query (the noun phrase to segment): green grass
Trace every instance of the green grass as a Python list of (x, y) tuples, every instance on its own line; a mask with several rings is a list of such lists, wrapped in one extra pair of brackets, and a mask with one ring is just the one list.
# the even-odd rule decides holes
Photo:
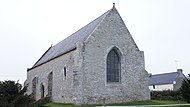
[[(165, 100), (151, 100), (152, 102), (164, 104), (178, 104), (179, 102), (178, 101), (174, 101), (168, 100), (169, 101)], [(184, 101), (180, 101), (180, 104), (186, 104), (188, 103)]]
[[(158, 105), (173, 104), (178, 104), (179, 102), (178, 101), (174, 101), (160, 100), (150, 100), (148, 101), (144, 101), (134, 102), (120, 103), (112, 104), (108, 104), (106, 105), (115, 106), (126, 106), (141, 105)], [(51, 103), (47, 105), (49, 106), (47, 107), (93, 107), (98, 105), (86, 105), (76, 106), (72, 104), (67, 104), (55, 103)], [(186, 102), (182, 101), (180, 101), (180, 104), (186, 104)], [(181, 106), (184, 107), (190, 107), (190, 106)]]
[(48, 105), (48, 107), (76, 107), (76, 106), (72, 104), (68, 104), (56, 103), (51, 103), (46, 105)]
[[(160, 100), (151, 100), (147, 101), (143, 101), (133, 102), (122, 103), (110, 104), (107, 105), (116, 105), (120, 106), (121, 104), (121, 106), (128, 105), (158, 105), (171, 104), (178, 104), (178, 101), (174, 101)], [(180, 102), (181, 104), (185, 104), (187, 102), (181, 101)]]

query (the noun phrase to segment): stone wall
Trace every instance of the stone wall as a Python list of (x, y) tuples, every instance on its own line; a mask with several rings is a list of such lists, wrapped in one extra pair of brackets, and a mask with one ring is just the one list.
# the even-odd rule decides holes
[[(27, 94), (31, 94), (32, 92), (32, 79), (36, 77), (39, 79), (37, 79), (36, 90), (36, 100), (40, 99), (41, 98), (41, 94), (40, 85), (42, 82), (44, 86), (44, 95), (47, 96), (48, 94), (48, 76), (52, 71), (53, 75), (53, 79), (52, 96), (52, 101), (57, 102), (62, 102), (72, 103), (72, 92), (71, 92), (73, 80), (73, 71), (74, 59), (73, 57), (74, 51), (73, 51), (59, 57), (59, 58), (54, 59), (49, 62), (48, 62), (33, 69), (28, 71), (27, 74), (28, 91)], [(66, 67), (66, 78), (64, 75), (64, 67)]]
[(179, 76), (178, 77), (176, 80), (176, 82), (177, 83), (173, 84), (173, 90), (175, 91), (179, 90), (182, 84), (183, 80), (186, 80), (186, 77), (182, 74)]
[[(119, 15), (115, 9), (115, 11), (111, 11), (94, 32), (85, 42), (84, 47), (85, 52), (83, 62), (84, 66), (83, 71), (83, 103), (103, 103), (104, 97), (107, 103), (125, 102), (130, 101), (135, 101), (146, 100), (150, 99), (149, 91), (148, 86), (148, 74), (145, 70), (144, 61), (144, 56), (143, 52), (139, 50), (131, 36), (124, 23)], [(106, 57), (109, 52), (113, 47), (117, 47), (121, 53), (121, 83), (106, 83)]]
[[(82, 104), (104, 103), (104, 101), (107, 103), (115, 103), (133, 101), (139, 101), (146, 100), (150, 99), (150, 95), (148, 87), (148, 74), (145, 70), (144, 55), (143, 51), (140, 51), (134, 41), (124, 23), (117, 11), (113, 8), (92, 34), (84, 42), (76, 43), (76, 50), (70, 52), (52, 60), (31, 70), (28, 71), (27, 76), (27, 82), (29, 85), (27, 94), (32, 94), (32, 79), (36, 77), (38, 78), (36, 90), (36, 96), (37, 100), (41, 98), (40, 84), (44, 84), (45, 95), (49, 94), (48, 93), (48, 76), (52, 71), (53, 75), (52, 100), (55, 102), (67, 103)], [(117, 48), (119, 51), (121, 59), (121, 81), (118, 83), (106, 83), (106, 59), (109, 52), (113, 47)], [(66, 67), (66, 76), (65, 78), (64, 71), (64, 67)]]

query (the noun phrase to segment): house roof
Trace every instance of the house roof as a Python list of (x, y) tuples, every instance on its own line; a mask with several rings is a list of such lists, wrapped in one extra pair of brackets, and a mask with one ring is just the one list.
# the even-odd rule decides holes
[(179, 72), (170, 72), (172, 73), (167, 73), (161, 74), (151, 75), (149, 78), (149, 87), (150, 85), (154, 85), (169, 84), (173, 84), (173, 80), (174, 82), (180, 74)]
[(76, 43), (78, 42), (82, 42), (86, 40), (93, 32), (97, 27), (101, 21), (105, 18), (108, 13), (113, 10), (116, 10), (114, 6), (113, 8), (109, 10), (102, 15), (97, 18), (88, 24), (77, 31), (71, 35), (54, 46), (51, 46), (41, 57), (33, 66), (32, 68), (28, 69), (28, 71), (34, 68), (47, 62), (64, 54), (76, 49)]

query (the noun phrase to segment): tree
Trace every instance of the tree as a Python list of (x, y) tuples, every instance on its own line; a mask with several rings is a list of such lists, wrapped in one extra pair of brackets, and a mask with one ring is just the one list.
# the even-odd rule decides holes
[(30, 96), (25, 94), (25, 93), (27, 89), (26, 87), (23, 88), (21, 84), (18, 83), (18, 80), (17, 82), (9, 80), (7, 81), (0, 81), (0, 107), (25, 107), (29, 106), (33, 101), (34, 103), (34, 101)]
[(180, 91), (182, 95), (183, 98), (189, 103), (190, 103), (190, 80), (183, 80), (182, 85), (180, 89)]

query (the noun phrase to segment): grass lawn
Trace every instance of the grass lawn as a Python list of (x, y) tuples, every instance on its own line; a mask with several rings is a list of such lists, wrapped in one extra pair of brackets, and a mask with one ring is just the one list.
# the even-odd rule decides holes
[[(113, 104), (109, 104), (107, 105), (114, 106), (126, 106), (141, 105), (157, 105), (172, 104), (178, 104), (179, 102), (178, 101), (174, 101), (160, 100), (151, 100), (149, 101), (143, 101), (135, 102), (121, 103)], [(55, 103), (51, 103), (47, 105), (49, 106), (47, 107), (93, 107), (98, 105), (86, 105), (76, 106), (71, 104), (67, 104)], [(186, 104), (186, 102), (182, 101), (180, 101), (180, 104)], [(181, 106), (184, 107), (190, 107), (190, 106)], [(162, 107), (164, 107), (163, 105)]]
[(48, 107), (75, 107), (75, 106), (71, 104), (67, 104), (55, 103), (52, 103), (48, 104)]
[[(173, 104), (179, 104), (179, 102), (178, 101), (174, 101), (160, 100), (148, 100), (150, 101), (146, 101), (132, 102), (123, 103), (113, 104), (109, 104), (107, 105), (116, 106), (127, 106), (140, 105), (160, 105)], [(180, 101), (180, 104), (186, 104), (186, 102), (182, 101)], [(184, 105), (183, 107), (185, 107)]]

